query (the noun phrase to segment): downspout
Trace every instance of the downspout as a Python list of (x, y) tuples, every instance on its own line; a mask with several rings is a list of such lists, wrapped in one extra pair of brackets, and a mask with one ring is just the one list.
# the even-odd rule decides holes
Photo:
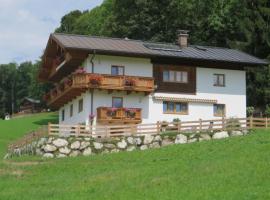
[[(94, 50), (93, 52), (93, 56), (92, 54), (90, 61), (91, 63), (91, 73), (94, 73), (94, 61), (93, 61), (95, 57), (96, 53), (96, 50)], [(94, 112), (93, 108), (93, 104), (94, 94), (94, 90), (91, 90), (91, 99), (90, 112), (92, 117)], [(92, 118), (90, 122), (91, 124), (92, 126), (93, 120)]]

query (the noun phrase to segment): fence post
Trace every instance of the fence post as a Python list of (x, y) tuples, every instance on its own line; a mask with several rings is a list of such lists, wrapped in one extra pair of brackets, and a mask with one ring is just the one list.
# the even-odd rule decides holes
[(253, 118), (254, 117), (250, 116), (249, 121), (249, 127), (252, 128), (253, 128)]
[(160, 134), (160, 122), (158, 120), (156, 124), (157, 126), (157, 134)]
[(48, 135), (52, 134), (51, 133), (51, 123), (49, 121), (48, 125), (48, 129), (47, 132), (48, 130)]
[(265, 127), (268, 128), (268, 118), (266, 116), (265, 121)]
[(181, 131), (181, 121), (178, 121), (178, 127), (177, 127), (179, 134)]
[(226, 117), (222, 116), (222, 130), (225, 130), (225, 118)]
[(202, 131), (202, 119), (199, 119), (199, 130)]
[(81, 135), (80, 134), (80, 124), (78, 124), (77, 127), (77, 136)]

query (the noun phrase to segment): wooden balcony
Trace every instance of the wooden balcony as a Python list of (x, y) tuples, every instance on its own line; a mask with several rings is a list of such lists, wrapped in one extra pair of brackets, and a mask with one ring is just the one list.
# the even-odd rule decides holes
[(79, 96), (84, 92), (89, 89), (93, 89), (106, 90), (110, 93), (114, 91), (126, 91), (128, 95), (132, 92), (144, 92), (146, 95), (150, 93), (154, 90), (154, 79), (149, 77), (122, 76), (116, 76), (101, 74), (82, 73), (80, 74), (74, 74), (67, 78), (61, 81), (62, 82), (47, 94), (45, 96), (45, 100), (50, 107), (57, 109), (78, 96)]
[(102, 123), (117, 123), (121, 124), (126, 123), (132, 123), (134, 124), (141, 123), (142, 119), (141, 114), (141, 109), (139, 108), (120, 108), (104, 107), (101, 107), (97, 108), (97, 122)]

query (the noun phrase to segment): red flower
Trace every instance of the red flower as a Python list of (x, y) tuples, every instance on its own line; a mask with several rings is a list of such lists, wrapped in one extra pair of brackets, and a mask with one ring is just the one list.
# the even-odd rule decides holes
[(102, 77), (99, 75), (91, 75), (89, 79), (90, 84), (95, 85), (100, 85), (102, 80)]

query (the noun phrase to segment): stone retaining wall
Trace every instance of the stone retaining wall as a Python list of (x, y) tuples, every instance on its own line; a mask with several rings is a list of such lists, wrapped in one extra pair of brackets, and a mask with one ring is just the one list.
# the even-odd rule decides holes
[(213, 133), (178, 133), (166, 133), (158, 135), (134, 136), (123, 137), (107, 138), (74, 137), (55, 137), (51, 136), (42, 138), (37, 141), (31, 143), (20, 149), (16, 149), (8, 153), (5, 157), (19, 156), (27, 154), (30, 155), (39, 155), (48, 158), (60, 158), (69, 156), (74, 157), (80, 155), (89, 156), (94, 154), (98, 154), (111, 153), (123, 151), (145, 150), (147, 149), (158, 148), (174, 144), (182, 144), (214, 139), (219, 139), (226, 138), (232, 136), (239, 136), (244, 135), (248, 133), (247, 131), (242, 131), (238, 130), (236, 131), (221, 131)]

